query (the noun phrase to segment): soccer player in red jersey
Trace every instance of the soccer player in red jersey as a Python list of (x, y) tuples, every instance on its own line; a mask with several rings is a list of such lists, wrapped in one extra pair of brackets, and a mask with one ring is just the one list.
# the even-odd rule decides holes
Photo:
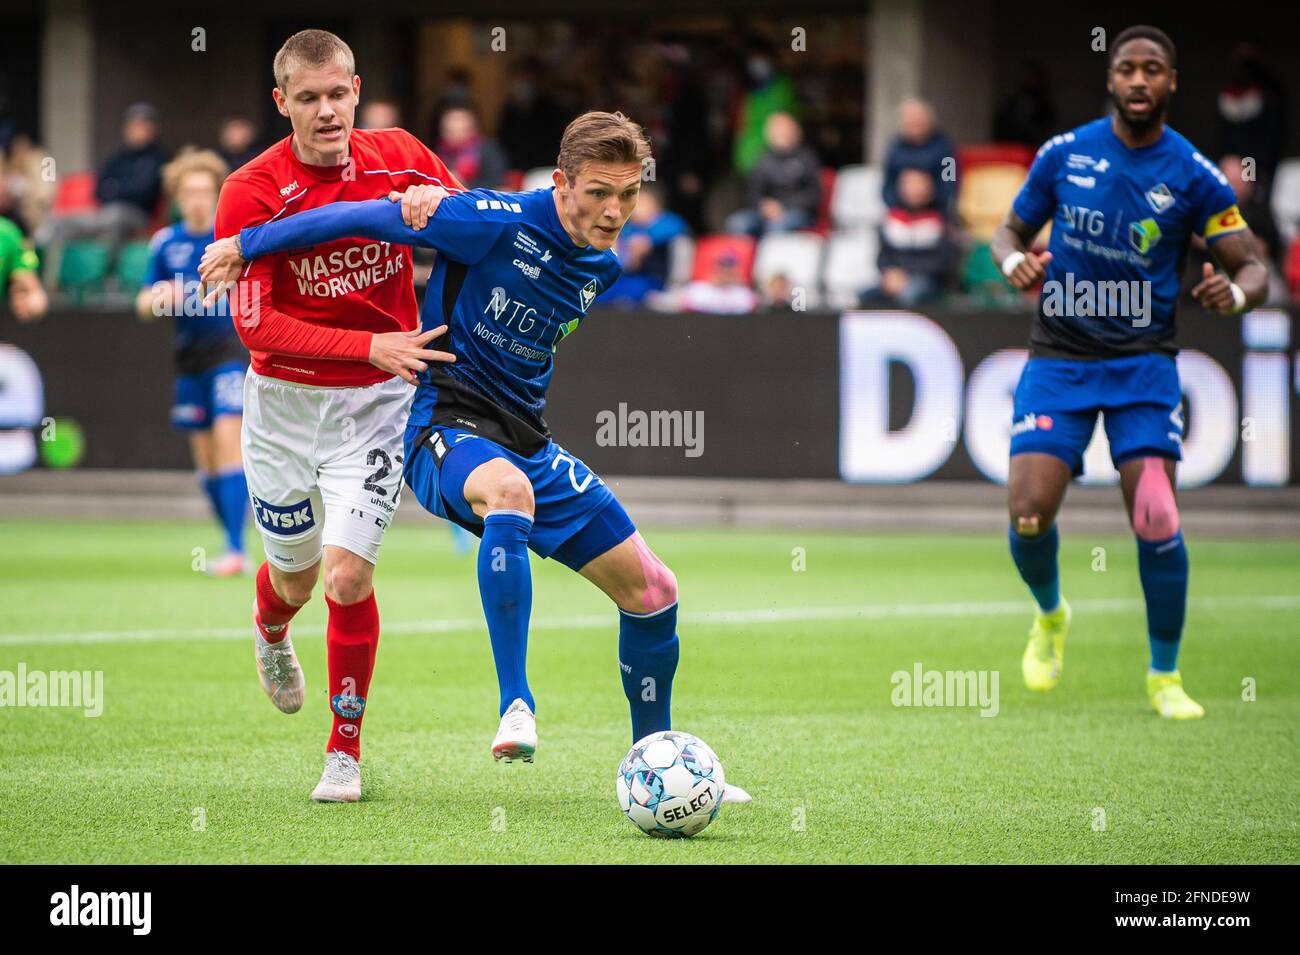
[[(371, 578), (382, 536), (396, 508), (401, 488), (403, 433), (416, 372), (452, 356), (425, 347), (445, 329), (420, 333), (412, 276), (414, 264), (409, 247), (361, 239), (341, 239), (303, 251), (269, 256), (250, 264), (230, 296), (235, 325), (253, 360), (244, 385), (245, 412), (241, 441), (252, 506), (268, 559), (256, 575), (255, 657), (262, 687), (277, 708), (289, 714), (301, 708), (306, 684), (288, 634), (289, 622), (312, 593), (324, 567), (330, 705), (334, 715), (323, 774), (313, 800), (356, 802), (360, 797), (360, 733), (380, 629)], [(401, 129), (354, 130), (361, 83), (350, 48), (331, 32), (307, 29), (289, 38), (274, 59), (276, 107), (292, 122), (293, 133), (230, 175), (220, 193), (215, 237), (237, 235), (240, 229), (339, 200), (373, 199), (405, 192), (404, 214), (419, 216), (419, 199), (463, 190), (441, 161), (412, 135)]]

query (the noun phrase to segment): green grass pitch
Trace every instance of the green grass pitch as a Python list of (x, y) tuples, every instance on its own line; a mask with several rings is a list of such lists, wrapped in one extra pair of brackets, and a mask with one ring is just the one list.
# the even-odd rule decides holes
[[(1187, 688), (1209, 711), (1200, 723), (1170, 724), (1148, 710), (1142, 684), (1147, 652), (1133, 542), (1072, 532), (1063, 522), (1062, 579), (1076, 610), (1063, 683), (1045, 697), (1024, 690), (1018, 672), (1031, 609), (999, 535), (972, 536), (650, 531), (646, 537), (679, 576), (682, 604), (682, 657), (673, 696), (675, 724), (708, 740), (733, 778), (756, 797), (752, 806), (725, 806), (715, 824), (694, 840), (663, 842), (642, 836), (618, 811), (612, 776), (630, 741), (627, 711), (616, 669), (616, 618), (600, 593), (561, 566), (536, 560), (529, 677), (539, 702), (540, 748), (536, 764), (494, 764), (488, 750), (496, 722), (496, 686), (470, 558), (455, 556), (445, 526), (401, 523), (389, 535), (376, 577), (384, 630), (365, 723), (362, 804), (316, 806), (307, 798), (319, 775), (329, 718), (325, 697), (324, 604), (319, 594), (293, 625), (310, 692), (303, 712), (286, 717), (273, 709), (257, 686), (250, 645), (251, 580), (210, 580), (191, 570), (193, 547), (217, 545), (207, 524), (0, 521), (0, 670), (100, 670), (104, 680), (104, 712), (96, 719), (69, 708), (0, 709), (0, 862), (641, 862), (1024, 862), (1181, 863), (1300, 862), (1300, 629), (1300, 542), (1191, 540), (1192, 596), (1181, 664)], [(998, 715), (984, 719), (972, 708), (896, 707), (891, 673), (924, 669), (998, 671)]]

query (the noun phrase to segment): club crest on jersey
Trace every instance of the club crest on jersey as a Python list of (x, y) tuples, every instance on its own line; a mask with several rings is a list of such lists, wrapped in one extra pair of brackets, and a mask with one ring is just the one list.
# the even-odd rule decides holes
[(1159, 183), (1148, 190), (1145, 194), (1147, 201), (1157, 214), (1163, 213), (1174, 205), (1175, 199), (1168, 187), (1163, 183)]
[(331, 704), (332, 708), (337, 715), (344, 719), (357, 719), (362, 715), (366, 702), (364, 697), (348, 694), (337, 694), (332, 697)]
[(580, 307), (583, 313), (587, 311), (589, 306), (598, 294), (599, 288), (597, 280), (593, 279), (581, 288), (579, 295), (579, 301)]
[(260, 526), (271, 533), (281, 535), (292, 535), (305, 532), (316, 526), (310, 498), (284, 507), (269, 504), (254, 495), (250, 495), (254, 516)]

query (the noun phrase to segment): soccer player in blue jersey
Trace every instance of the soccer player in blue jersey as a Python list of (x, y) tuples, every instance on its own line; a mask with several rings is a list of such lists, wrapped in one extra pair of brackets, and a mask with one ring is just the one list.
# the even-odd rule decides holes
[[(439, 252), (422, 305), (423, 328), (450, 327), (436, 347), (454, 353), (456, 362), (422, 369), (405, 436), (404, 479), (426, 509), (479, 535), (478, 580), (499, 682), (500, 725), (491, 749), (496, 759), (532, 761), (537, 745), (534, 698), (525, 675), (532, 584), (527, 550), (558, 560), (594, 583), (612, 599), (619, 611), (619, 668), (631, 712), (633, 740), (670, 727), (671, 688), (678, 661), (677, 586), (673, 573), (650, 549), (604, 481), (552, 439), (543, 416), (557, 345), (578, 328), (598, 295), (612, 286), (622, 271), (611, 249), (636, 204), (649, 145), (640, 126), (619, 113), (589, 112), (572, 121), (563, 135), (552, 188), (520, 193), (474, 190), (442, 199), (431, 217), (406, 224), (401, 206), (384, 200), (335, 203), (241, 231), (237, 241), (244, 260), (349, 235), (432, 248)], [(728, 784), (727, 801), (747, 801), (743, 791)]]
[[(1120, 32), (1110, 49), (1107, 87), (1114, 106), (1113, 114), (1052, 138), (1039, 151), (1026, 182), (992, 241), (992, 254), (1013, 286), (1023, 291), (1044, 283), (1030, 341), (1031, 354), (1014, 395), (1009, 483), (1010, 551), (1039, 608), (1022, 661), (1023, 678), (1030, 690), (1050, 691), (1060, 679), (1071, 612), (1060, 591), (1055, 518), (1070, 480), (1082, 472), (1082, 457), (1101, 411), (1137, 546), (1150, 649), (1147, 689), (1151, 705), (1163, 718), (1201, 718), (1205, 710), (1184, 691), (1177, 664), (1188, 586), (1188, 557), (1173, 491), (1184, 423), (1175, 353), (1175, 307), (1181, 270), (1192, 235), (1203, 236), (1222, 272), (1208, 264), (1193, 293), (1203, 307), (1232, 315), (1264, 301), (1267, 278), (1252, 237), (1223, 174), (1164, 121), (1177, 81), (1175, 46), (1160, 29), (1137, 25)], [(1049, 219), (1053, 228), (1046, 253), (1029, 251), (1035, 236)]]
[(213, 241), (217, 197), (228, 170), (218, 154), (207, 150), (183, 152), (164, 169), (164, 184), (180, 211), (180, 221), (159, 231), (152, 239), (146, 275), (136, 299), (136, 312), (144, 320), (170, 316), (174, 326), (176, 377), (171, 419), (174, 426), (188, 432), (195, 468), (225, 537), (226, 553), (206, 568), (214, 576), (230, 576), (247, 572), (250, 566), (242, 543), (250, 498), (241, 461), (240, 438), (243, 404), (242, 397), (247, 355), (235, 332), (225, 301), (213, 306), (203, 306), (198, 267), (205, 247)]

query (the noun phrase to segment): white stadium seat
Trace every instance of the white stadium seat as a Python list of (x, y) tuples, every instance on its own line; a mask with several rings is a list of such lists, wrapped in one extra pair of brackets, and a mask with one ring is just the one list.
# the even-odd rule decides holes
[(695, 250), (695, 240), (689, 235), (683, 234), (672, 240), (669, 250), (669, 272), (667, 284), (667, 288), (677, 288), (690, 282), (694, 266)]
[(875, 229), (859, 229), (834, 233), (829, 239), (823, 273), (823, 280), (828, 306), (838, 309), (857, 307), (859, 294), (864, 288), (876, 285), (879, 280), (878, 264), (879, 236)]
[(774, 275), (784, 275), (792, 288), (803, 288), (805, 292), (804, 307), (813, 308), (820, 304), (819, 276), (825, 241), (819, 234), (805, 232), (771, 233), (760, 239), (757, 247), (753, 275), (753, 284), (761, 294), (767, 281)]
[(552, 173), (556, 167), (552, 166), (536, 167), (527, 171), (524, 176), (522, 184), (521, 191), (532, 191), (537, 189), (548, 188), (553, 185)]
[(830, 211), (833, 224), (837, 229), (855, 229), (876, 226), (882, 221), (885, 211), (882, 193), (882, 172), (879, 166), (851, 165), (840, 169), (836, 176)]
[(1300, 233), (1300, 158), (1290, 158), (1282, 161), (1276, 169), (1271, 196), (1271, 207), (1277, 226), (1287, 245)]

